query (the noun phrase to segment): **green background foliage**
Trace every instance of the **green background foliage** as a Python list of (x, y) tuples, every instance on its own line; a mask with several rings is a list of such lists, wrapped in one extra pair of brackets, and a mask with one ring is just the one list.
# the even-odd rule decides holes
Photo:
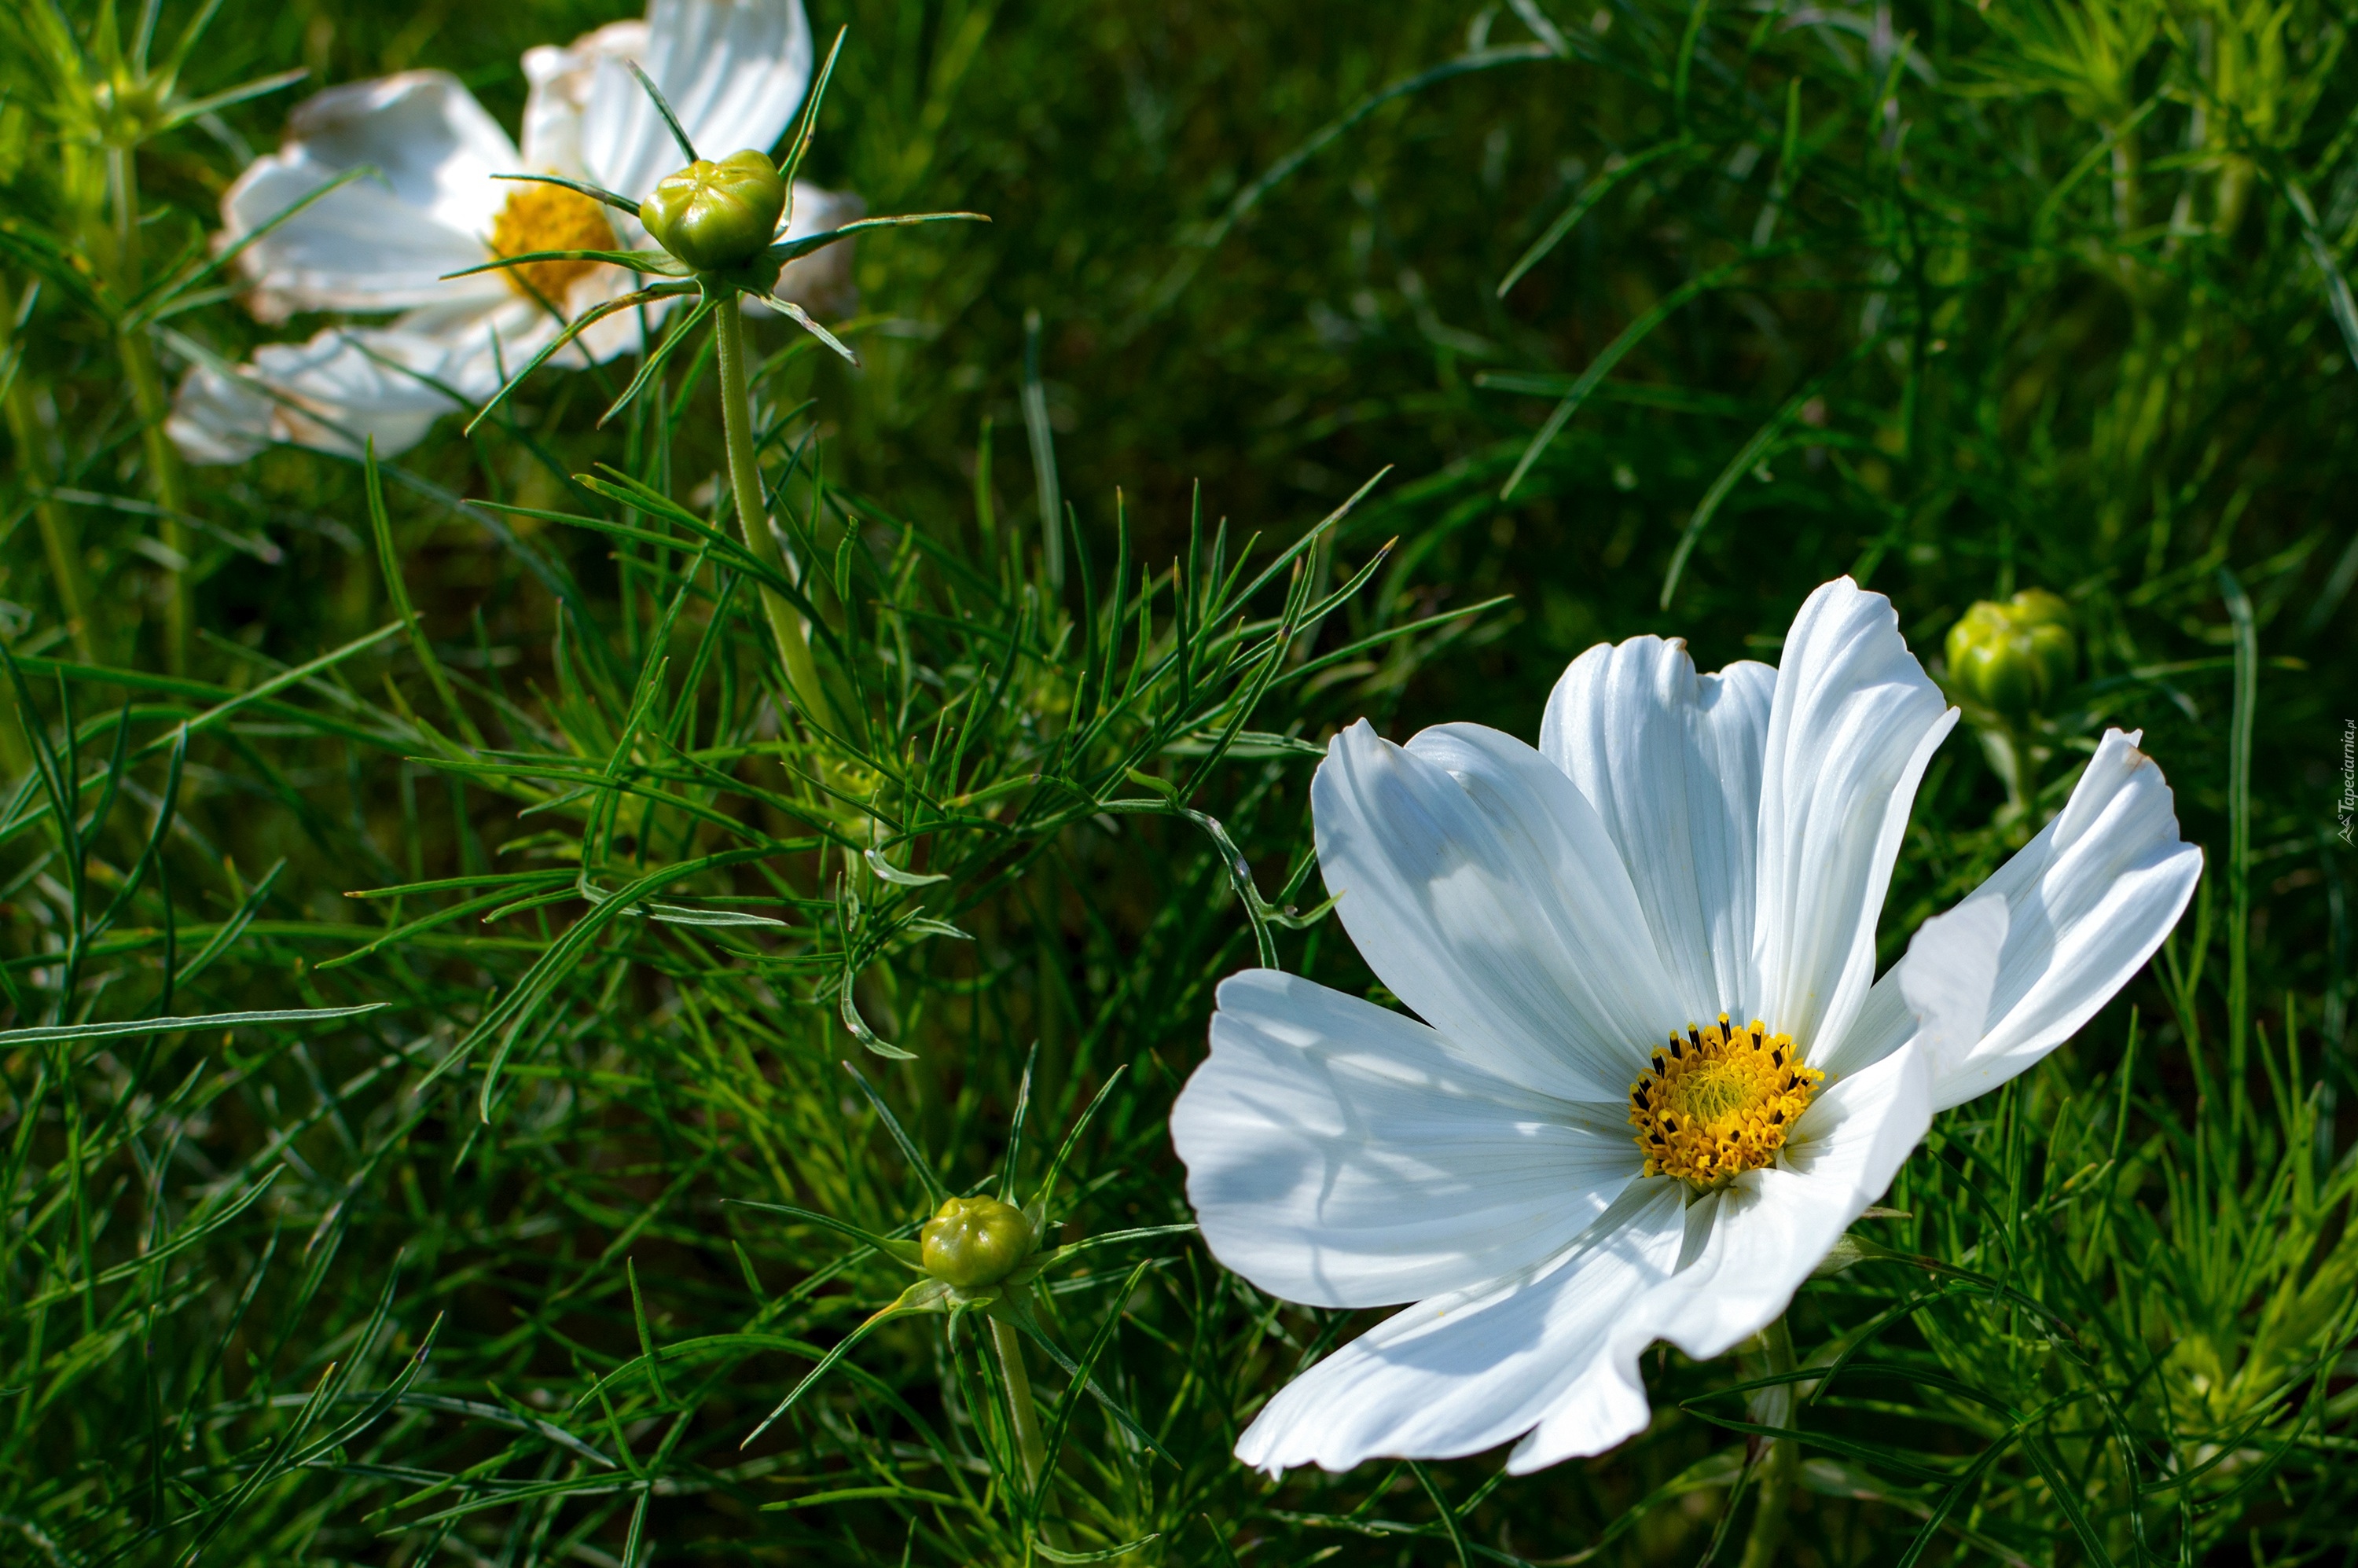
[[(1412, 1563), (1761, 1562), (1782, 1508), (1788, 1563), (2348, 1563), (2358, 1558), (2347, 845), (2340, 839), (2358, 546), (2345, 503), (2358, 436), (2358, 83), (2325, 0), (1909, 0), (1898, 5), (1513, 5), (826, 3), (814, 25), (850, 29), (810, 172), (882, 212), (970, 207), (994, 219), (864, 240), (849, 368), (774, 318), (756, 330), (769, 457), (839, 730), (789, 718), (727, 506), (708, 350), (602, 431), (595, 419), (631, 367), (542, 375), (471, 438), (453, 421), (383, 467), (291, 449), (222, 470), (174, 462), (157, 416), (189, 353), (237, 356), (269, 336), (205, 264), (218, 195), (305, 88), (206, 102), (257, 77), (452, 70), (513, 127), (523, 49), (628, 14), (619, 3), (224, 4), (169, 89), (114, 73), (140, 17), (64, 0), (0, 22), (8, 470), (0, 481), (0, 615), (12, 660), (0, 830), (0, 1558), (45, 1563), (1055, 1562)], [(1497, 1455), (1267, 1481), (1229, 1460), (1235, 1433), (1293, 1369), (1374, 1320), (1263, 1299), (1183, 1236), (1119, 1239), (1044, 1275), (1031, 1368), (1055, 1459), (1027, 1489), (972, 1322), (890, 1321), (744, 1440), (904, 1279), (837, 1225), (905, 1238), (943, 1190), (1035, 1193), (1073, 1133), (1052, 1210), (1063, 1242), (1186, 1220), (1164, 1124), (1223, 975), (1260, 959), (1378, 994), (1316, 896), (1305, 786), (1333, 727), (1475, 719), (1528, 737), (1564, 662), (1596, 639), (1683, 634), (1703, 665), (1766, 656), (1808, 589), (1841, 571), (1890, 594), (1923, 657), (1972, 601), (2039, 586), (2071, 605), (2078, 676), (2031, 719), (1974, 711), (1928, 774), (1884, 923), (1885, 959), (2052, 814), (2103, 725), (2142, 728), (2209, 866), (2196, 908), (2152, 968), (2050, 1062), (1944, 1118), (1863, 1234), (1878, 1254), (1803, 1291), (1792, 1316), (1801, 1381), (1650, 1357), (1655, 1425), (1616, 1454), (1510, 1480)], [(1799, 1429), (1747, 1463), (1747, 1428)], [(196, 14), (171, 0), (157, 58)]]

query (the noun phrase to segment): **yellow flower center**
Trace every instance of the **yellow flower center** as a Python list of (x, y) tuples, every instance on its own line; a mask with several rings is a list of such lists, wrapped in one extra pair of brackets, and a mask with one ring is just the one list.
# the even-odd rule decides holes
[(1653, 1051), (1651, 1069), (1632, 1084), (1630, 1117), (1649, 1175), (1669, 1174), (1703, 1189), (1722, 1185), (1745, 1171), (1769, 1165), (1824, 1076), (1801, 1063), (1789, 1035), (1768, 1033), (1761, 1021), (1739, 1029), (1723, 1013), (1715, 1025), (1688, 1028), (1684, 1040), (1671, 1034), (1667, 1048)]
[[(502, 257), (556, 251), (615, 248), (615, 233), (599, 201), (562, 187), (536, 182), (518, 182), (493, 221), (490, 249)], [(519, 294), (562, 305), (572, 283), (602, 264), (584, 259), (537, 261), (503, 269), (503, 276)]]

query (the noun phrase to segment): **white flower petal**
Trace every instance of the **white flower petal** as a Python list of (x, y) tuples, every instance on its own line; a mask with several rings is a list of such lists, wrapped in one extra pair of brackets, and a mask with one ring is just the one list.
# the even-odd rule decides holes
[[(461, 331), (452, 331), (445, 377), (475, 402), (482, 402), (539, 353), (562, 328), (541, 302), (511, 293), (494, 309), (480, 312)], [(548, 362), (562, 369), (579, 369), (641, 350), (643, 339), (638, 308), (613, 314), (591, 324)], [(640, 287), (639, 280), (621, 269), (600, 265), (574, 282), (561, 303), (568, 320), (577, 319), (595, 306)], [(438, 330), (438, 319), (423, 311), (396, 323), (416, 331)], [(664, 299), (644, 308), (649, 320), (660, 325), (673, 301)]]
[(1190, 1077), (1171, 1115), (1172, 1140), (1188, 1172), (1187, 1194), (1214, 1256), (1262, 1290), (1291, 1301), (1336, 1308), (1394, 1304), (1501, 1278), (1560, 1252), (1639, 1173), (1643, 1161), (1618, 1108), (1579, 1108), (1485, 1074), (1445, 1051), (1432, 1029), (1403, 1015), (1280, 971), (1251, 969), (1221, 983), (1208, 1057)]
[(1941, 1064), (1961, 1061), (1980, 1041), (1998, 980), (2000, 958), (2009, 925), (2009, 912), (2003, 900), (1977, 893), (1944, 914), (1926, 920), (1912, 937), (1908, 952), (1894, 970), (1901, 996), (1917, 1026), (1915, 1037), (1937, 1080)]
[[(647, 24), (643, 20), (628, 20), (607, 25), (579, 38), (568, 47), (542, 45), (525, 50), (522, 62), (529, 88), (521, 127), (522, 152), (531, 169), (579, 178), (590, 177), (582, 147), (582, 124), (600, 63), (644, 59), (647, 49)], [(617, 190), (617, 194), (645, 196), (645, 191)]]
[(1374, 1456), (1454, 1457), (1477, 1453), (1509, 1440), (1555, 1412), (1575, 1408), (1599, 1450), (1642, 1429), (1649, 1418), (1627, 1309), (1666, 1276), (1682, 1243), (1682, 1189), (1667, 1177), (1635, 1182), (1580, 1241), (1555, 1259), (1483, 1287), (1434, 1298), (1408, 1308), (1327, 1357), (1277, 1393), (1244, 1433), (1235, 1452), (1243, 1462), (1272, 1473), (1310, 1462), (1338, 1472)]
[[(742, 149), (771, 151), (802, 102), (814, 65), (812, 37), (800, 0), (653, 0), (647, 17), (644, 70), (663, 92), (701, 156), (714, 160)], [(622, 195), (644, 199), (660, 178), (686, 162), (648, 95), (619, 60), (601, 57), (595, 69), (580, 128), (580, 154), (590, 179)]]
[[(559, 362), (579, 366), (583, 353), (601, 364), (622, 354), (639, 352), (644, 341), (641, 317), (660, 334), (660, 328), (676, 300), (665, 299), (611, 315), (592, 324), (575, 339), (579, 351), (570, 348), (559, 356)], [(634, 291), (651, 281), (612, 267), (600, 266), (575, 284), (565, 304), (572, 319), (597, 305)]]
[(1878, 1062), (1917, 1036), (1920, 1021), (1900, 989), (1897, 965), (1875, 984), (1838, 1041), (1821, 1040), (1809, 1063), (1826, 1075), (1830, 1084)]
[(440, 276), (484, 260), (484, 239), (507, 191), (490, 176), (521, 168), (520, 157), (504, 133), (456, 79), (440, 71), (416, 71), (332, 89), (306, 102), (291, 114), (285, 146), (248, 168), (223, 197), (223, 242), (236, 242), (348, 170), (365, 165), (379, 170), (319, 199), (253, 243), (237, 263), (255, 286), (249, 304), (266, 321), (300, 310), (391, 310), (506, 289), (493, 275), (445, 283)]
[[(654, 178), (678, 167), (677, 150), (624, 63), (650, 57), (650, 23), (634, 20), (607, 25), (562, 48), (542, 46), (527, 51), (523, 63), (531, 87), (524, 114), (523, 148), (530, 167), (598, 180), (621, 193), (644, 195), (626, 172), (616, 184), (591, 171), (583, 143), (585, 117), (601, 71), (619, 72), (630, 92), (627, 99), (650, 108), (646, 123), (631, 134), (655, 137)], [(778, 293), (822, 316), (846, 315), (857, 306), (850, 273), (853, 244), (846, 242), (787, 265), (776, 286)], [(861, 199), (797, 180), (779, 238), (803, 238), (853, 220), (866, 211)], [(687, 114), (666, 85), (666, 95), (707, 156), (722, 156), (744, 145), (768, 146), (779, 130), (752, 126), (764, 139), (747, 143), (726, 117), (750, 100), (724, 92), (709, 125)], [(579, 341), (588, 358), (600, 362), (643, 349), (641, 311), (607, 317), (586, 330)], [(565, 303), (570, 316), (643, 286), (648, 280), (601, 265), (576, 284)], [(619, 249), (651, 244), (643, 228), (626, 213), (609, 211)], [(774, 71), (775, 58), (757, 48), (737, 61), (743, 82)], [(732, 27), (718, 13), (730, 7), (697, 6), (723, 44), (745, 30), (743, 16)], [(808, 74), (807, 21), (804, 21), (800, 73), (792, 94), (796, 106)], [(657, 302), (644, 312), (656, 325), (669, 314), (670, 302)], [(743, 304), (749, 315), (773, 313), (750, 297)], [(578, 366), (584, 359), (568, 351), (559, 362)], [(611, 148), (598, 155), (607, 164), (616, 161)]]
[(1754, 955), (1756, 838), (1761, 770), (1777, 672), (1758, 662), (1740, 662), (1715, 675), (1700, 676), (1681, 641), (1642, 637), (1588, 650), (1572, 664), (1551, 694), (1542, 723), (1541, 751), (1571, 776), (1593, 806), (1622, 856), (1662, 961), (1681, 992), (1685, 1012), (1663, 1025), (1712, 1017), (1724, 1008), (1743, 1010), (1738, 1022), (1758, 1014), (1763, 1001)]
[(386, 329), (329, 329), (303, 344), (271, 344), (257, 350), (252, 363), (229, 375), (213, 366), (199, 366), (182, 382), (166, 431), (193, 463), (241, 462), (271, 444), (289, 443), (352, 455), (372, 436), (381, 457), (403, 450), (420, 440), (436, 419), (461, 406), (433, 383), (446, 347), (433, 340)]
[(1972, 1026), (1927, 1053), (1933, 1065), (1935, 1109), (1947, 1108), (1985, 1092), (2033, 1065), (2078, 1029), (2146, 962), (2180, 916), (2201, 874), (2201, 851), (2180, 839), (2170, 793), (2158, 765), (2136, 748), (2139, 733), (2109, 730), (2059, 817), (1949, 914), (1924, 924), (1903, 960), (1879, 980), (1844, 1038), (1818, 1064), (1832, 1075), (1859, 1070), (1913, 1036), (1917, 1022), (1903, 986), (1940, 987), (1967, 998), (1985, 965), (1991, 930), (1952, 924), (1980, 905), (2005, 912), (1994, 933), (2001, 942), (1985, 1010), (1972, 1017)]
[[(502, 297), (486, 308), (416, 311), (401, 319), (396, 327), (442, 341), (446, 351), (438, 370), (438, 377), (473, 405), (481, 405), (531, 360), (561, 329), (541, 303), (504, 290)], [(580, 354), (568, 351), (557, 356), (558, 362), (576, 369), (585, 362)]]
[(1946, 914), (1924, 921), (1911, 939), (1908, 953), (1876, 985), (1839, 1042), (1824, 1043), (1812, 1063), (1834, 1082), (1870, 1066), (1913, 1041), (1936, 1076), (1939, 1062), (1961, 1059), (1980, 1039), (1996, 979), (1999, 957), (2009, 920), (2004, 903), (1975, 893)]
[(273, 400), (245, 379), (207, 365), (193, 368), (180, 384), (165, 431), (185, 460), (199, 465), (236, 464), (249, 460), (280, 438), (272, 431)]
[[(786, 264), (773, 290), (778, 297), (803, 306), (815, 316), (836, 319), (855, 312), (859, 297), (851, 276), (856, 241), (847, 239)], [(795, 182), (788, 221), (779, 239), (798, 240), (841, 226), (864, 215), (867, 203), (855, 193), (831, 191), (802, 181)], [(749, 298), (748, 309), (767, 309)]]
[(1801, 608), (1785, 643), (1769, 723), (1761, 791), (1757, 937), (1768, 1022), (1810, 1053), (1841, 1040), (1873, 980), (1876, 925), (1922, 769), (1956, 719), (1902, 639), (1889, 601), (1844, 579), (1822, 586)]
[[(2009, 914), (1986, 1019), (1969, 1050), (1939, 1058), (1934, 1087), (1935, 1108), (1945, 1108), (1983, 1094), (2029, 1067), (2074, 1033), (2145, 964), (2179, 920), (2201, 876), (2201, 853), (2180, 839), (2171, 793), (2158, 765), (2136, 748), (2140, 733), (2107, 730), (2062, 812), (1966, 901), (2001, 900)], [(1912, 946), (1908, 964), (1920, 961)]]
[(1594, 810), (1565, 774), (1521, 741), (1476, 725), (1429, 728), (1404, 748), (1382, 741), (1364, 720), (1336, 736), (1312, 785), (1321, 871), (1356, 947), (1390, 989), (1441, 1033), (1448, 1049), (1513, 1082), (1568, 1099), (1618, 1104), (1646, 1065), (1650, 1044), (1688, 1020), (1655, 952), (1627, 872)]
[(1687, 1240), (1679, 1271), (1631, 1308), (1631, 1317), (1697, 1360), (1721, 1356), (1773, 1322), (1844, 1232), (1884, 1192), (1930, 1125), (1931, 1062), (1912, 1044), (1823, 1090), (1799, 1121), (1778, 1164), (1745, 1173), (1725, 1189), (1698, 1197), (1687, 1210)]

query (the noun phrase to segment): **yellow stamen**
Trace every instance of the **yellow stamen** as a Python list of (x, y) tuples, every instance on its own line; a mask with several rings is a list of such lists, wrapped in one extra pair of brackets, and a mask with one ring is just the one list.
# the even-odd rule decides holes
[[(498, 256), (513, 256), (541, 252), (615, 248), (615, 234), (599, 201), (557, 185), (517, 182), (493, 222), (490, 249)], [(503, 276), (518, 293), (562, 306), (572, 283), (602, 264), (580, 258), (535, 262), (503, 269)]]
[(1824, 1076), (1801, 1063), (1789, 1035), (1768, 1033), (1760, 1020), (1740, 1029), (1723, 1012), (1714, 1026), (1689, 1027), (1683, 1040), (1672, 1034), (1667, 1048), (1654, 1050), (1651, 1068), (1632, 1085), (1630, 1123), (1635, 1129), (1648, 1175), (1670, 1174), (1701, 1188), (1720, 1186), (1741, 1173), (1770, 1164)]

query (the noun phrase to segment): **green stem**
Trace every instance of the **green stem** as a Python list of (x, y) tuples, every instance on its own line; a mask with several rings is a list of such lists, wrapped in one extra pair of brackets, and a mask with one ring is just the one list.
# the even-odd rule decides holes
[(1045, 1459), (1045, 1445), (1022, 1359), (1017, 1330), (995, 1317), (989, 1318), (993, 1343), (1007, 1386), (1009, 1409), (1028, 1487), (1036, 1491)]
[[(143, 441), (154, 497), (160, 513), (159, 539), (178, 565), (171, 568), (171, 590), (167, 602), (165, 633), (167, 666), (171, 674), (184, 674), (188, 668), (192, 619), (185, 499), (177, 453), (165, 429), (169, 410), (152, 347), (143, 329), (126, 326), (117, 332), (118, 348), (142, 428)], [(138, 232), (138, 198), (134, 151), (127, 146), (108, 147), (108, 185), (112, 203), (117, 265), (125, 298), (136, 296), (141, 280)]]
[(2231, 719), (2228, 789), (2229, 846), (2226, 872), (2230, 898), (2228, 1005), (2230, 1116), (2227, 1130), (2232, 1138), (2248, 1112), (2247, 1062), (2250, 1028), (2249, 949), (2251, 942), (2250, 833), (2252, 811), (2251, 758), (2257, 693), (2258, 653), (2255, 615), (2247, 594), (2233, 573), (2223, 567), (2218, 579), (2234, 632), (2234, 697)]
[(178, 564), (171, 568), (171, 591), (166, 606), (166, 654), (168, 672), (180, 675), (188, 669), (192, 620), (186, 509), (178, 457), (165, 427), (169, 412), (151, 349), (143, 334), (135, 330), (120, 337), (120, 347), (128, 382), (143, 427), (143, 440), (156, 502), (160, 513), (160, 541)]
[[(5, 373), (5, 416), (27, 491), (34, 497), (33, 511), (53, 579), (52, 584), (73, 646), (83, 662), (97, 663), (95, 629), (91, 622), (92, 607), (82, 571), (77, 529), (49, 496), (50, 479), (45, 459), (44, 436), (33, 390), (20, 350), (14, 364)], [(16, 346), (9, 341), (15, 305), (0, 289), (0, 358)]]
[(2139, 161), (2134, 120), (2116, 120), (2109, 128), (2113, 137), (2111, 149), (2113, 212), (2116, 230), (2126, 234), (2136, 228), (2139, 205)]
[[(791, 582), (797, 575), (770, 527), (756, 450), (741, 308), (736, 294), (727, 291), (715, 309), (716, 335), (726, 447), (732, 489), (744, 541), (754, 557)], [(764, 612), (781, 653), (791, 694), (813, 721), (830, 730), (835, 723), (812, 657), (809, 627), (799, 611), (780, 594), (764, 589), (762, 597)]]
[(1979, 728), (1977, 735), (1986, 760), (2005, 788), (2007, 801), (1993, 821), (2014, 836), (2017, 844), (2027, 838), (2030, 805), (2025, 787), (2028, 766), (2027, 747), (2020, 727), (2010, 720), (2003, 719)]
[(2041, 825), (2037, 819), (2039, 786), (2037, 762), (2033, 750), (2035, 733), (2028, 721), (2009, 726), (2009, 741), (2015, 755), (2017, 777), (2015, 782), (2022, 819), (2022, 831), (2034, 835)]
[[(1768, 1452), (1758, 1467), (1756, 1509), (1747, 1534), (1740, 1568), (1771, 1568), (1786, 1534), (1790, 1485), (1799, 1464), (1796, 1444), (1789, 1438), (1770, 1439)], [(1787, 1426), (1794, 1425), (1796, 1384), (1782, 1384), (1754, 1396), (1755, 1419), (1763, 1424)], [(1789, 1325), (1781, 1315), (1759, 1336), (1768, 1375), (1792, 1372), (1796, 1364)], [(1764, 1413), (1777, 1419), (1761, 1420)]]

